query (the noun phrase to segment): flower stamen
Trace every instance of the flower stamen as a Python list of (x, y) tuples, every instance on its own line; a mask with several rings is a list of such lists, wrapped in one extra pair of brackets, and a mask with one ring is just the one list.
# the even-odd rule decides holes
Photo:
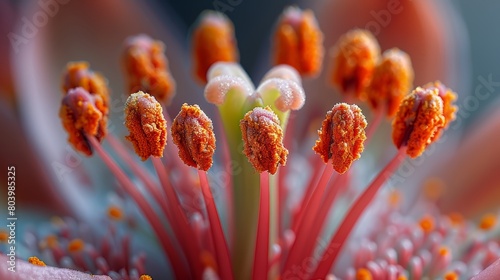
[(403, 98), (410, 92), (413, 81), (414, 75), (410, 57), (404, 52), (396, 48), (394, 48), (384, 52), (380, 61), (375, 68), (371, 82), (367, 90), (367, 96), (371, 106), (375, 110), (382, 106), (385, 107), (387, 117), (393, 117), (396, 113)]
[(198, 24), (193, 33), (192, 51), (194, 66), (194, 71), (195, 77), (203, 83), (207, 83), (207, 73), (212, 64), (219, 62), (234, 62), (238, 61), (238, 51), (234, 34), (234, 28), (232, 23), (224, 14), (212, 11), (206, 11), (200, 15)]
[(323, 44), (323, 35), (319, 27), (313, 12), (309, 10), (304, 11), (297, 7), (292, 6), (285, 9), (277, 25), (274, 37), (274, 65), (285, 64), (292, 66), (303, 76), (315, 76), (321, 71), (324, 52)]
[(74, 239), (68, 243), (67, 248), (67, 250), (71, 253), (75, 253), (80, 252), (85, 248), (85, 244), (83, 240), (76, 238), (78, 239)]
[(369, 31), (357, 29), (344, 34), (330, 50), (330, 55), (331, 59), (330, 66), (329, 82), (343, 93), (348, 95), (352, 93), (357, 99), (364, 99), (366, 89), (370, 82), (374, 70), (380, 56), (380, 48), (376, 39)]
[(491, 214), (487, 214), (483, 216), (479, 224), (479, 228), (484, 231), (488, 231), (495, 227), (495, 226), (497, 223), (497, 219), (495, 215)]
[(283, 132), (279, 124), (279, 120), (275, 113), (268, 107), (265, 108), (257, 107), (248, 112), (240, 122), (240, 127), (242, 134), (244, 145), (244, 153), (247, 157), (249, 161), (258, 172), (262, 172), (266, 171), (271, 174), (275, 174), (279, 165), (285, 165), (288, 153), (288, 151), (283, 145)]
[(212, 166), (213, 160), (213, 156), (216, 147), (215, 142), (216, 143), (212, 122), (200, 108), (197, 104), (192, 106), (183, 103), (181, 110), (172, 123), (171, 131), (174, 144), (176, 144), (179, 150), (179, 157), (188, 165), (206, 171)]
[(445, 118), (443, 115), (443, 102), (438, 94), (438, 90), (434, 88), (430, 89), (425, 89), (418, 87), (409, 95), (404, 98), (393, 122), (393, 131), (392, 135), (393, 141), (397, 148), (407, 145), (407, 153), (410, 157), (415, 158), (419, 156), (425, 151), (426, 147), (435, 141), (434, 137), (443, 127), (445, 123)]
[(158, 157), (162, 157), (164, 148), (166, 144), (167, 131), (166, 123), (162, 111), (162, 107), (155, 98), (146, 93), (140, 91), (129, 96), (125, 105), (125, 125), (129, 131), (129, 135), (125, 138), (132, 143), (136, 152), (141, 158), (144, 161), (151, 156)]
[(123, 61), (126, 77), (128, 81), (128, 90), (130, 94), (139, 91), (147, 92), (153, 96), (159, 101), (169, 105), (175, 94), (175, 90), (176, 84), (170, 73), (168, 65), (168, 61), (164, 53), (165, 46), (161, 41), (155, 40), (144, 34), (128, 38), (125, 43), (125, 48), (123, 56)]
[(107, 86), (107, 82), (103, 76), (90, 70), (89, 67), (89, 63), (83, 61), (79, 62), (72, 62), (68, 63), (63, 77), (63, 81), (62, 86), (63, 94), (66, 95), (70, 89), (80, 87), (84, 89), (92, 95), (96, 95), (101, 96), (102, 102), (98, 108), (104, 115), (108, 115), (109, 99), (109, 90)]
[(91, 135), (96, 137), (98, 141), (102, 141), (106, 133), (107, 118), (99, 108), (103, 101), (100, 95), (92, 95), (87, 91), (80, 87), (68, 90), (67, 95), (63, 98), (59, 113), (64, 128), (68, 134), (68, 142), (77, 150), (88, 156), (92, 155), (92, 151), (85, 136), (86, 135)]
[(366, 138), (365, 131), (367, 124), (365, 118), (360, 109), (357, 105), (349, 105), (345, 103), (339, 103), (334, 106), (331, 111), (327, 112), (325, 119), (322, 124), (322, 128), (318, 132), (319, 138), (312, 149), (319, 154), (325, 163), (332, 159), (333, 168), (339, 173), (342, 174), (346, 172), (354, 161), (360, 158), (364, 148), (363, 144)]

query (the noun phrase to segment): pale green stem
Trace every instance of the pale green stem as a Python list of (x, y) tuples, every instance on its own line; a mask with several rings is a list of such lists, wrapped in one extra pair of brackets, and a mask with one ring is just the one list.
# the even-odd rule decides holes
[(260, 177), (243, 153), (243, 144), (241, 131), (239, 125), (240, 121), (246, 113), (259, 104), (246, 100), (246, 96), (242, 96), (235, 92), (228, 92), (224, 103), (219, 107), (219, 111), (227, 137), (231, 159), (235, 165), (234, 171), (232, 175), (233, 179), (234, 223), (234, 242), (231, 249), (233, 269), (235, 275), (235, 279), (250, 279), (257, 226), (260, 190), (259, 183)]

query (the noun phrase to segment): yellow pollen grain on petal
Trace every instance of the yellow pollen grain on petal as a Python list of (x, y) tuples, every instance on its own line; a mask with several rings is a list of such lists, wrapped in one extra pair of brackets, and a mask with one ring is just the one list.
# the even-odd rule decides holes
[(28, 260), (29, 263), (37, 266), (46, 266), (46, 264), (35, 256), (31, 256), (33, 257), (29, 257)]
[(1, 229), (3, 230), (0, 230), (0, 243), (7, 243), (9, 235), (9, 233), (5, 230)]
[(288, 150), (283, 146), (283, 139), (284, 135), (280, 123), (279, 119), (269, 106), (265, 108), (257, 107), (247, 113), (240, 122), (240, 127), (242, 135), (244, 146), (243, 152), (252, 165), (258, 172), (268, 171), (271, 175), (276, 173), (279, 165), (285, 166), (288, 154)]
[(491, 214), (487, 214), (482, 217), (480, 222), (479, 224), (479, 228), (485, 231), (486, 231), (490, 230), (496, 226), (497, 222), (497, 218), (495, 215)]
[(419, 224), (420, 228), (425, 232), (423, 233), (429, 233), (433, 231), (434, 229), (434, 218), (428, 215), (426, 215), (420, 219)]
[(151, 156), (158, 157), (162, 157), (164, 148), (166, 144), (167, 134), (167, 125), (162, 112), (162, 107), (158, 101), (152, 96), (146, 93), (140, 91), (129, 96), (125, 105), (125, 125), (129, 131), (129, 135), (124, 137), (133, 144), (136, 154), (144, 161)]
[(321, 70), (324, 53), (323, 40), (323, 34), (319, 28), (314, 13), (310, 10), (303, 11), (296, 7), (287, 7), (284, 11), (278, 22), (274, 37), (274, 65), (286, 64), (293, 67), (303, 76), (316, 76)]
[(147, 275), (141, 275), (139, 279), (140, 280), (152, 280), (153, 278), (151, 276)]
[(165, 49), (164, 43), (158, 40), (154, 40), (146, 35), (143, 34), (130, 37), (126, 40), (122, 58), (127, 82), (128, 92), (130, 94), (140, 91), (147, 92), (158, 100), (168, 105), (171, 101), (175, 94), (176, 83), (171, 75), (168, 64), (168, 60), (164, 53)]
[(213, 157), (216, 147), (216, 142), (215, 135), (213, 131), (213, 125), (211, 119), (202, 111), (198, 105), (189, 105), (185, 103), (181, 106), (181, 110), (172, 123), (171, 131), (174, 144), (178, 147), (180, 157), (186, 165), (198, 168), (198, 169), (206, 171), (213, 165)]
[(67, 250), (71, 253), (76, 253), (81, 251), (84, 249), (85, 245), (84, 241), (78, 238), (72, 240), (68, 243)]
[(380, 58), (380, 47), (377, 40), (368, 30), (356, 29), (350, 31), (339, 38), (337, 42), (330, 50), (330, 55), (329, 74), (327, 74), (328, 82), (338, 89), (344, 94), (352, 94), (357, 98), (362, 100), (366, 98), (366, 90), (369, 85), (375, 67)]
[(373, 278), (371, 273), (368, 269), (362, 268), (361, 268), (357, 270), (356, 275), (356, 280), (372, 280)]
[(231, 21), (222, 13), (211, 11), (205, 11), (199, 16), (198, 23), (193, 32), (192, 39), (192, 52), (194, 67), (194, 73), (196, 78), (203, 83), (207, 83), (207, 72), (211, 65), (217, 62), (237, 62), (239, 56), (236, 44), (236, 40), (234, 34), (234, 27)]
[(340, 103), (333, 106), (332, 110), (328, 111), (324, 120), (321, 128), (318, 132), (319, 139), (317, 140), (313, 149), (320, 156), (326, 164), (331, 158), (334, 170), (341, 174), (346, 172), (354, 161), (360, 158), (364, 148), (364, 142), (366, 139), (365, 129), (367, 125), (366, 119), (357, 105), (351, 105), (344, 103)]
[(443, 276), (443, 280), (457, 280), (459, 279), (458, 275), (454, 272), (448, 272)]
[(113, 205), (112, 205), (108, 207), (107, 211), (108, 217), (112, 219), (117, 221), (123, 219), (124, 215), (122, 209), (117, 206)]

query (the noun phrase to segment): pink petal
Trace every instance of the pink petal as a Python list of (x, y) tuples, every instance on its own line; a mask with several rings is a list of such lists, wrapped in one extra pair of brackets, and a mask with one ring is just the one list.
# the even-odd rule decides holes
[(15, 272), (9, 271), (9, 257), (0, 253), (0, 263), (3, 263), (0, 267), (0, 279), (11, 280), (43, 280), (47, 279), (58, 280), (68, 280), (72, 279), (85, 280), (87, 279), (92, 280), (111, 280), (111, 278), (107, 276), (92, 275), (69, 269), (58, 268), (46, 266), (45, 267), (34, 265), (22, 260), (17, 259), (15, 265)]

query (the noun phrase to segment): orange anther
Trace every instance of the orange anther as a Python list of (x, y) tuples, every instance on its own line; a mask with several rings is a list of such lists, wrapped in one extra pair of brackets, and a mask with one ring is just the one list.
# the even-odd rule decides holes
[(352, 94), (359, 99), (364, 99), (366, 90), (369, 84), (376, 65), (380, 58), (380, 48), (376, 39), (369, 31), (358, 29), (349, 32), (342, 36), (330, 50), (331, 61), (330, 66), (329, 82), (340, 90), (343, 94)]
[(83, 250), (85, 246), (85, 244), (82, 239), (76, 238), (78, 239), (74, 239), (68, 243), (67, 249), (70, 253), (74, 253), (79, 252)]
[(108, 207), (107, 212), (108, 215), (111, 219), (116, 220), (120, 220), (122, 219), (124, 215), (122, 209), (117, 206), (113, 205), (112, 205)]
[(164, 45), (161, 41), (155, 40), (146, 35), (140, 35), (131, 37), (126, 40), (123, 58), (126, 76), (128, 83), (128, 90), (129, 94), (141, 91), (147, 92), (156, 98), (156, 100), (169, 104), (174, 95), (176, 84), (170, 73), (168, 65), (168, 61), (164, 53)]
[(457, 280), (459, 279), (458, 275), (454, 272), (448, 272), (444, 275), (443, 280)]
[(321, 71), (324, 52), (323, 41), (323, 35), (317, 23), (314, 13), (310, 10), (303, 11), (296, 7), (287, 7), (284, 11), (278, 23), (274, 37), (274, 65), (285, 64), (292, 66), (303, 76), (315, 76)]
[(445, 121), (443, 114), (443, 103), (441, 98), (439, 97), (437, 89), (425, 89), (418, 87), (409, 95), (404, 98), (400, 106), (397, 114), (393, 122), (393, 131), (392, 135), (393, 141), (398, 149), (403, 146), (408, 147), (406, 152), (412, 159), (420, 156), (425, 150), (427, 146), (433, 143), (435, 134), (439, 132), (443, 128)]
[(136, 154), (140, 156), (143, 161), (151, 156), (158, 157), (162, 157), (164, 148), (166, 144), (167, 126), (162, 111), (162, 107), (154, 97), (146, 93), (140, 91), (129, 96), (125, 105), (125, 124), (130, 134), (125, 138), (133, 144)]
[(102, 105), (103, 101), (100, 95), (92, 95), (87, 91), (80, 87), (69, 90), (66, 96), (63, 98), (59, 113), (64, 128), (68, 134), (68, 142), (77, 150), (88, 156), (92, 155), (92, 150), (86, 138), (86, 135), (95, 136), (100, 142), (106, 134), (107, 117), (99, 109)]
[(364, 141), (366, 140), (365, 129), (367, 125), (365, 118), (360, 109), (357, 105), (349, 105), (345, 103), (339, 103), (334, 106), (331, 111), (328, 111), (324, 120), (320, 131), (318, 131), (319, 138), (312, 149), (319, 154), (325, 163), (332, 158), (333, 168), (339, 173), (345, 173), (354, 161), (360, 158), (364, 148)]
[(411, 87), (413, 82), (414, 74), (410, 58), (406, 53), (398, 49), (394, 48), (384, 52), (380, 61), (375, 68), (370, 85), (367, 90), (367, 96), (373, 109), (377, 109), (382, 106), (385, 108), (385, 112), (388, 117), (393, 117), (396, 113), (403, 98), (410, 93)]
[(266, 171), (271, 174), (275, 174), (279, 165), (285, 165), (287, 159), (288, 151), (283, 145), (283, 132), (277, 115), (268, 107), (265, 108), (257, 107), (248, 112), (240, 122), (240, 127), (242, 134), (244, 145), (244, 153), (247, 157), (249, 161), (258, 172), (262, 172)]
[(372, 280), (372, 275), (370, 271), (369, 270), (364, 268), (361, 268), (357, 270), (356, 275), (356, 280)]
[(434, 218), (428, 215), (423, 216), (419, 222), (419, 225), (424, 232), (425, 233), (429, 233), (433, 231), (434, 229)]
[(234, 28), (232, 23), (224, 14), (211, 11), (206, 11), (201, 14), (196, 27), (193, 32), (192, 43), (192, 51), (194, 66), (194, 73), (197, 78), (205, 84), (207, 81), (207, 72), (211, 65), (217, 62), (234, 62), (238, 61), (238, 52), (234, 32)]
[(495, 215), (491, 214), (487, 214), (483, 216), (478, 227), (485, 231), (492, 229), (496, 225), (497, 221), (497, 217)]
[(200, 108), (197, 104), (192, 106), (183, 103), (181, 110), (174, 120), (172, 126), (171, 131), (174, 144), (176, 144), (179, 150), (179, 157), (188, 165), (206, 171), (212, 166), (214, 153), (216, 148), (216, 140), (214, 135), (212, 122)]

